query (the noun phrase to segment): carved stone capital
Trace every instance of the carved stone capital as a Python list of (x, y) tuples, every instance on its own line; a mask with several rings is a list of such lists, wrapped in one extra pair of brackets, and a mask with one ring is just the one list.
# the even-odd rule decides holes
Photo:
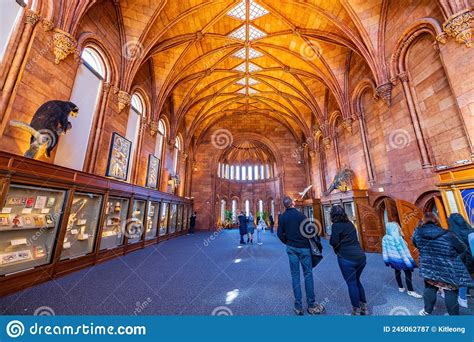
[(327, 137), (325, 137), (322, 139), (322, 143), (324, 147), (326, 150), (330, 148), (331, 144), (331, 138)]
[(148, 127), (151, 135), (153, 137), (157, 134), (158, 130), (158, 122), (153, 120), (148, 123)]
[(317, 155), (315, 150), (311, 150), (309, 151), (309, 155), (311, 158), (315, 158)]
[(54, 22), (43, 18), (41, 21), (42, 26), (44, 31), (49, 31), (53, 30), (54, 26)]
[(471, 36), (472, 38), (471, 27), (471, 22), (474, 16), (474, 11), (469, 9), (454, 15), (444, 22), (443, 26), (443, 30), (447, 35), (456, 39), (456, 42), (463, 44), (470, 48), (472, 45)]
[(120, 112), (126, 107), (130, 105), (131, 101), (131, 95), (128, 93), (122, 90), (118, 90), (117, 94), (118, 104), (119, 113)]
[(59, 62), (65, 59), (68, 55), (72, 53), (76, 53), (76, 47), (77, 43), (73, 36), (66, 32), (56, 28), (53, 35), (53, 43), (54, 45), (53, 50), (55, 57), (55, 64), (59, 64)]
[(436, 36), (436, 41), (442, 44), (446, 44), (448, 36), (445, 31), (441, 33)]
[(389, 107), (391, 103), (392, 82), (388, 82), (378, 86), (376, 89), (376, 95), (377, 99), (382, 99)]
[(25, 23), (30, 25), (35, 26), (38, 21), (40, 20), (40, 16), (36, 12), (31, 10), (27, 10), (25, 17)]
[(407, 73), (403, 71), (404, 72), (402, 72), (398, 74), (398, 78), (399, 78), (401, 82), (408, 82), (408, 75)]
[(352, 133), (352, 126), (353, 118), (351, 117), (347, 117), (349, 118), (344, 118), (341, 124), (344, 129), (351, 133)]

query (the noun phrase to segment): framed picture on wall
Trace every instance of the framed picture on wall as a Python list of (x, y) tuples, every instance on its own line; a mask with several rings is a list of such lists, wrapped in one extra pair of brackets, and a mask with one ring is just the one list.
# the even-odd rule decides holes
[(131, 152), (132, 142), (113, 131), (111, 142), (106, 173), (106, 177), (111, 177), (122, 180), (127, 180), (129, 164)]
[(158, 184), (158, 177), (160, 164), (160, 160), (155, 156), (151, 154), (149, 154), (147, 172), (146, 183), (146, 187), (148, 187), (156, 189)]

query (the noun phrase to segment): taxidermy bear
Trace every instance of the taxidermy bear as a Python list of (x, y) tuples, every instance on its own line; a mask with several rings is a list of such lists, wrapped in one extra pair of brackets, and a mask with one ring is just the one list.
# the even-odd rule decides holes
[(13, 120), (10, 121), (10, 125), (21, 129), (31, 134), (30, 144), (30, 148), (25, 152), (24, 156), (30, 158), (35, 158), (41, 148), (46, 147), (46, 156), (50, 157), (52, 150), (57, 146), (59, 135), (64, 134), (73, 127), (68, 120), (69, 116), (76, 117), (79, 110), (77, 106), (72, 102), (56, 100), (52, 100), (41, 105), (35, 113), (29, 125), (23, 122)]

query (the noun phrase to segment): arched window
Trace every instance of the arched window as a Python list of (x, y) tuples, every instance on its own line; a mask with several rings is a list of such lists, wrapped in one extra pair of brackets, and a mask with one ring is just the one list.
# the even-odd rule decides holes
[(234, 178), (234, 165), (230, 166), (230, 179), (233, 180)]
[(244, 180), (248, 179), (247, 178), (246, 171), (247, 170), (246, 166), (242, 166), (241, 169), (242, 175), (241, 179)]
[(6, 1), (2, 1), (0, 7), (2, 13), (0, 23), (0, 62), (2, 61), (12, 35), (15, 29), (24, 9), (27, 5), (29, 1), (23, 0), (24, 1), (18, 0), (17, 1), (11, 0)]
[[(60, 138), (55, 155), (55, 164), (78, 170), (83, 170), (91, 131), (92, 129), (99, 99), (102, 93), (101, 89), (104, 81), (107, 79), (107, 66), (99, 50), (95, 47), (89, 46), (82, 51), (81, 57), (83, 62), (78, 68), (74, 84), (71, 95), (70, 101), (77, 105), (79, 112), (76, 117), (69, 116), (73, 128)], [(91, 146), (95, 142), (89, 142)]]
[(245, 200), (245, 210), (246, 216), (249, 216), (250, 212), (250, 202), (247, 198), (247, 200)]
[(274, 220), (275, 220), (275, 207), (274, 203), (275, 205), (273, 198), (271, 201), (271, 214)]
[(260, 179), (259, 174), (259, 169), (258, 165), (254, 165), (254, 172), (255, 178), (253, 179), (257, 180)]
[(258, 210), (260, 215), (263, 215), (264, 209), (263, 204), (263, 200), (259, 200), (258, 205), (259, 205), (259, 209)]
[(221, 201), (221, 223), (224, 224), (225, 220), (226, 201), (223, 198)]
[(238, 200), (234, 199), (232, 201), (232, 219), (234, 223), (237, 222), (237, 201)]
[(229, 166), (227, 163), (225, 166), (225, 178), (228, 179), (229, 179)]
[(218, 162), (218, 169), (217, 176), (220, 177), (221, 177), (221, 171), (220, 173), (221, 168), (221, 164), (222, 163)]
[(267, 179), (270, 178), (270, 171), (269, 164), (267, 164), (265, 165), (266, 169), (266, 177)]
[(173, 168), (173, 174), (176, 175), (177, 175), (178, 168), (178, 164), (179, 152), (181, 151), (182, 147), (181, 140), (179, 136), (176, 138), (175, 145), (174, 155)]
[(260, 166), (260, 171), (261, 179), (264, 179), (269, 177), (265, 177), (264, 166), (262, 163)]
[(166, 127), (163, 120), (159, 120), (157, 133), (155, 145), (155, 156), (159, 158), (161, 161), (162, 156), (163, 146), (166, 139)]
[(130, 166), (128, 172), (128, 181), (130, 178), (131, 172), (133, 168), (134, 160), (136, 153), (139, 139), (139, 135), (141, 119), (147, 114), (144, 111), (144, 103), (141, 97), (136, 93), (132, 95), (131, 102), (130, 111), (127, 125), (126, 138), (132, 142), (132, 145), (130, 157)]
[(236, 180), (240, 180), (240, 167), (238, 164), (236, 167)]
[(251, 180), (253, 180), (252, 173), (253, 169), (252, 171), (252, 167), (250, 164), (248, 167), (248, 178), (246, 179)]

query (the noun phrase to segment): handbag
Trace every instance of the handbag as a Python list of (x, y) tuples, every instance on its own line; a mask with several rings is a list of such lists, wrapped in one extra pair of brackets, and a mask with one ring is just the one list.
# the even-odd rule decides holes
[(323, 258), (322, 251), (323, 247), (320, 241), (320, 237), (316, 235), (317, 236), (308, 239), (310, 244), (311, 255), (312, 265), (313, 268), (317, 266), (321, 261)]

